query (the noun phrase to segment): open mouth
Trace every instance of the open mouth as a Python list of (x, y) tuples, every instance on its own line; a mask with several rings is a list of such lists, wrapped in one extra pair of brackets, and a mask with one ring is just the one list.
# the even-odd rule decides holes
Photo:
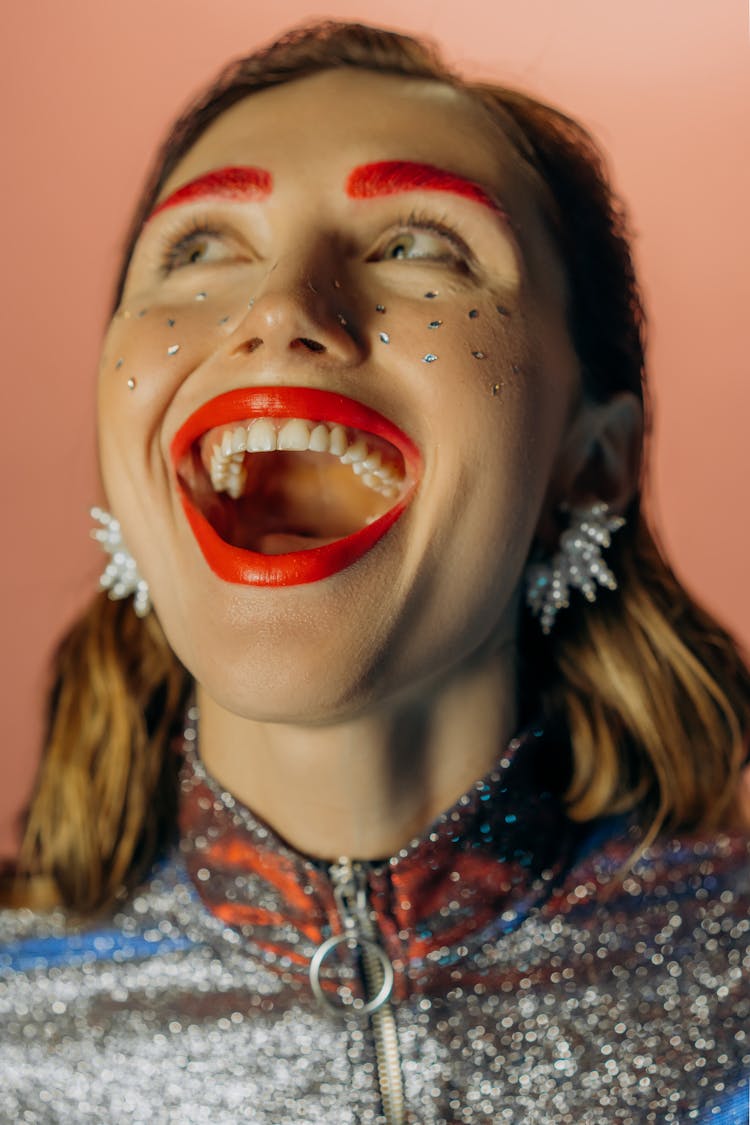
[(419, 453), (409, 438), (385, 417), (344, 396), (302, 387), (261, 387), (222, 394), (196, 411), (174, 436), (171, 452), (183, 507), (202, 552), (212, 570), (227, 581), (257, 585), (288, 585), (319, 580), (348, 566), (370, 549), (403, 513), (413, 493), (421, 468)]

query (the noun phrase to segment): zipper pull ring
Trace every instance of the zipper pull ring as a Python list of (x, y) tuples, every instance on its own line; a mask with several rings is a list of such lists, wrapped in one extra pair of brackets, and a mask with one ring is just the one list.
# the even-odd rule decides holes
[[(385, 951), (375, 938), (375, 931), (368, 913), (366, 874), (361, 864), (354, 864), (345, 857), (329, 868), (335, 897), (344, 932), (330, 937), (319, 946), (311, 960), (309, 972), (312, 991), (320, 1003), (338, 1013), (353, 1010), (362, 1015), (369, 1015), (381, 1009), (390, 999), (394, 983), (393, 967)], [(377, 964), (382, 981), (376, 993), (365, 1001), (357, 999), (337, 1005), (322, 988), (320, 973), (324, 960), (343, 943), (353, 953), (359, 946), (363, 962), (370, 965)]]

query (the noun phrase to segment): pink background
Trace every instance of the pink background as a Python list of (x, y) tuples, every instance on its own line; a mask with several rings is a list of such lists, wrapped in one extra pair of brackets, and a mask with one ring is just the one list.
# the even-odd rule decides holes
[(637, 236), (636, 253), (650, 316), (650, 369), (657, 411), (651, 504), (657, 526), (682, 578), (746, 643), (750, 641), (750, 523), (747, 504), (749, 391), (748, 333), (750, 45), (747, 0), (394, 0), (311, 3), (255, 0), (31, 0), (5, 6), (2, 41), (3, 262), (2, 341), (5, 362), (0, 413), (5, 531), (2, 550), (4, 779), (0, 795), (0, 853), (13, 848), (12, 822), (32, 780), (38, 747), (47, 660), (53, 640), (94, 590), (100, 561), (88, 538), (88, 507), (96, 497), (92, 399), (98, 351), (120, 241), (149, 157), (177, 108), (224, 62), (303, 19), (322, 15), (365, 20), (433, 36), (465, 71), (520, 85), (562, 106), (588, 123), (610, 154), (615, 180), (630, 207)]

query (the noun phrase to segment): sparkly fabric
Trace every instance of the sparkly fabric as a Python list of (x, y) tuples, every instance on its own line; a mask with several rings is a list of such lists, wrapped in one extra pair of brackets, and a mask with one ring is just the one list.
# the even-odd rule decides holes
[[(543, 771), (558, 749), (533, 731), (512, 743), (495, 770), (397, 857), (365, 867), (375, 927), (395, 969), (394, 1010), (409, 1125), (676, 1123), (747, 1123), (750, 1062), (750, 841), (740, 835), (666, 840), (651, 848), (623, 882), (615, 877), (637, 843), (637, 832), (615, 819), (581, 829), (569, 822)], [(181, 842), (139, 891), (111, 917), (75, 930), (60, 911), (45, 915), (22, 910), (0, 914), (0, 1122), (15, 1123), (234, 1125), (239, 1122), (368, 1125), (383, 1122), (371, 1018), (348, 1007), (339, 1015), (314, 1000), (307, 971), (319, 942), (343, 930), (326, 866), (297, 854), (207, 777), (188, 738), (182, 782)], [(330, 958), (321, 977), (331, 1003), (348, 1002), (362, 991), (356, 963)]]

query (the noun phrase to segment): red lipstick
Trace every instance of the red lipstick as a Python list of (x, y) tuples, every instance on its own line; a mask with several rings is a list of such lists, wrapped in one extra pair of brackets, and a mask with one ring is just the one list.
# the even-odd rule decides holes
[[(357, 561), (379, 541), (401, 516), (410, 502), (421, 474), (422, 461), (417, 447), (408, 436), (386, 417), (346, 396), (314, 388), (267, 386), (227, 392), (207, 402), (192, 414), (176, 433), (171, 443), (170, 453), (182, 506), (202, 554), (211, 569), (220, 579), (235, 584), (258, 586), (286, 586), (310, 583), (332, 576)], [(298, 418), (336, 424), (371, 435), (391, 444), (401, 455), (405, 469), (405, 490), (391, 508), (370, 523), (351, 534), (324, 545), (282, 554), (266, 554), (234, 546), (222, 539), (194, 501), (178, 470), (200, 438), (213, 428), (249, 421), (256, 418)]]

